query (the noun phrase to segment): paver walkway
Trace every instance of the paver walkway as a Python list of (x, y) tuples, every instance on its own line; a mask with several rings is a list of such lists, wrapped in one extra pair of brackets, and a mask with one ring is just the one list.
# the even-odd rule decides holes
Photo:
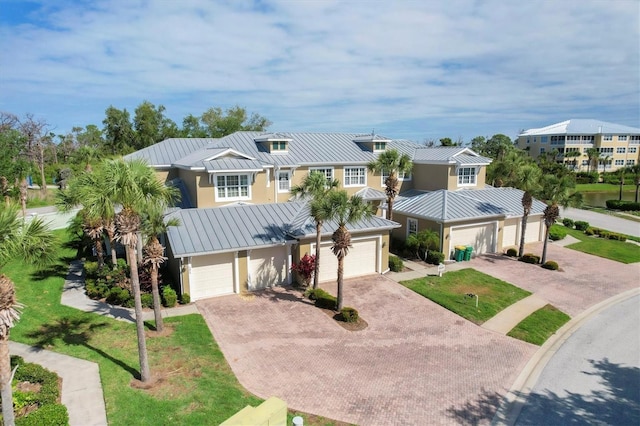
[(504, 334), (506, 334), (520, 322), (539, 309), (548, 304), (547, 301), (534, 294), (532, 294), (506, 308), (490, 319), (481, 325), (483, 328)]

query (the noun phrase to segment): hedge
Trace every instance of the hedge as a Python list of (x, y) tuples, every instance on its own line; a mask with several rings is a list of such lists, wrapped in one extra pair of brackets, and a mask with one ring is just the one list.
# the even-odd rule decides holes
[(531, 253), (525, 253), (519, 260), (526, 263), (534, 264), (538, 264), (540, 261), (540, 257)]
[(585, 221), (574, 221), (575, 229), (582, 231), (585, 231), (588, 227), (589, 229), (589, 223)]
[(357, 321), (359, 317), (359, 314), (357, 310), (351, 307), (343, 307), (341, 310), (341, 319), (346, 322), (352, 323)]
[(567, 235), (567, 229), (563, 227), (557, 226), (552, 226), (549, 230), (549, 237), (552, 241), (556, 241), (564, 239)]
[(640, 203), (624, 200), (607, 200), (606, 203), (607, 208), (615, 210), (626, 211), (640, 211)]
[(558, 270), (559, 266), (556, 261), (546, 261), (542, 266), (543, 268), (551, 270)]
[(518, 251), (514, 248), (510, 248), (506, 251), (506, 255), (510, 257), (517, 257), (518, 253)]
[(396, 256), (390, 254), (388, 263), (389, 269), (393, 272), (401, 272), (404, 266), (403, 261), (402, 259)]

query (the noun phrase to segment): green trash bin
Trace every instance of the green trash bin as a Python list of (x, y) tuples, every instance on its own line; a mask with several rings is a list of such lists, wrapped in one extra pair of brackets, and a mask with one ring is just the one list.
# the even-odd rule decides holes
[(460, 262), (464, 260), (464, 257), (466, 248), (463, 246), (455, 246), (454, 259), (458, 262)]
[(473, 247), (471, 246), (467, 246), (464, 251), (464, 260), (467, 261), (471, 260), (471, 256), (473, 251)]

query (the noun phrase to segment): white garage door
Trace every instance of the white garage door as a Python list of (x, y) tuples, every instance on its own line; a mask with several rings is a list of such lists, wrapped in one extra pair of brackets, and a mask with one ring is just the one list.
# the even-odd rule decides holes
[(189, 283), (190, 283), (191, 300), (197, 300), (210, 297), (234, 293), (233, 278), (234, 253), (226, 253), (212, 255), (198, 256), (192, 258), (192, 265)]
[(286, 284), (287, 280), (287, 251), (286, 247), (275, 247), (250, 251), (249, 274), (249, 290), (255, 290), (262, 289), (276, 285)]
[(541, 218), (538, 216), (534, 217), (529, 217), (527, 223), (525, 238), (525, 243), (528, 243), (540, 241), (540, 236)]
[(456, 246), (473, 246), (473, 254), (491, 253), (495, 251), (494, 238), (495, 224), (490, 224), (453, 228), (451, 232), (451, 250), (453, 251)]
[[(377, 273), (378, 258), (377, 257), (377, 238), (373, 239), (357, 240), (352, 240), (352, 245), (344, 261), (344, 278), (348, 278)], [(321, 252), (319, 282), (333, 281), (337, 280), (337, 274), (338, 260), (331, 250), (331, 243), (324, 243), (321, 247)], [(315, 245), (313, 245), (311, 250), (315, 250)]]
[(518, 237), (519, 232), (518, 231), (519, 223), (519, 219), (509, 219), (505, 220), (503, 235), (503, 241), (502, 246), (507, 247), (517, 245), (519, 244)]

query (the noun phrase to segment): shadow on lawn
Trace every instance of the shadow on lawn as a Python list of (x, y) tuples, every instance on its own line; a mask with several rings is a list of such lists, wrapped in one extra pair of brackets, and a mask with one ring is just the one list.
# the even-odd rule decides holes
[(135, 379), (140, 379), (140, 375), (139, 371), (120, 360), (113, 357), (101, 349), (89, 344), (92, 334), (97, 330), (109, 325), (105, 322), (93, 322), (84, 318), (74, 318), (64, 317), (56, 321), (42, 325), (37, 331), (30, 332), (27, 336), (36, 339), (36, 344), (45, 349), (49, 346), (53, 346), (56, 340), (61, 340), (68, 345), (80, 345), (95, 352), (99, 355), (109, 360), (131, 374)]
[[(515, 424), (520, 425), (559, 424), (640, 424), (640, 368), (611, 363), (607, 358), (600, 360), (590, 360), (594, 371), (581, 372), (586, 375), (598, 376), (601, 389), (595, 389), (586, 395), (566, 391), (567, 395), (560, 395), (548, 390), (528, 395), (517, 393), (517, 397), (525, 401)], [(452, 406), (446, 410), (448, 415), (459, 423), (470, 424), (486, 423), (491, 421), (502, 401), (501, 394), (484, 391), (475, 400), (471, 400), (458, 407)], [(506, 418), (496, 418), (497, 424), (505, 424)]]

